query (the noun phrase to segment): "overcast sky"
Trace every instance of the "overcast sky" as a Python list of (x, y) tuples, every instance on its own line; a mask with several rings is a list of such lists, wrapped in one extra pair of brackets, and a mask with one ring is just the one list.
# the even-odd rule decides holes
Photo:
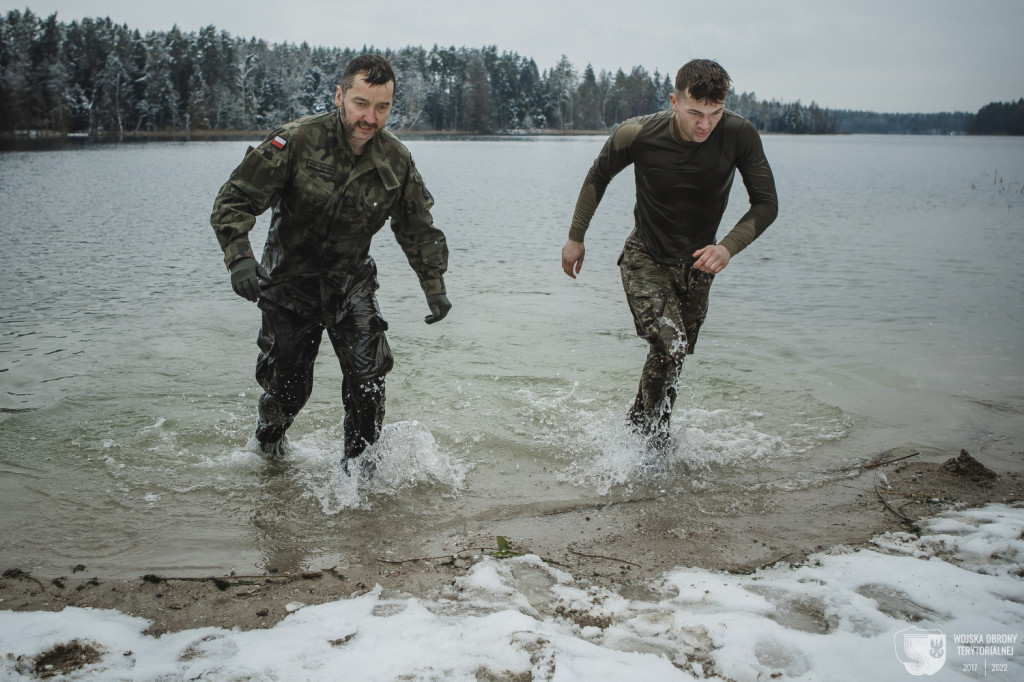
[(44, 17), (56, 12), (63, 23), (87, 17), (107, 17), (143, 32), (177, 27), (190, 32), (210, 24), (237, 36), (338, 47), (485, 46), (535, 59), (541, 71), (555, 65), (563, 53), (581, 73), (589, 62), (598, 71), (630, 70), (637, 65), (672, 76), (681, 64), (695, 56), (716, 59), (730, 72), (738, 92), (753, 92), (762, 99), (816, 103), (825, 108), (899, 112), (975, 111), (991, 101), (1015, 101), (1024, 96), (1024, 3), (1020, 0), (789, 0), (729, 0), (694, 2), (687, 0), (419, 0), (299, 0), (275, 3), (265, 0), (171, 0), (163, 3), (140, 0), (0, 0), (2, 12), (29, 9)]

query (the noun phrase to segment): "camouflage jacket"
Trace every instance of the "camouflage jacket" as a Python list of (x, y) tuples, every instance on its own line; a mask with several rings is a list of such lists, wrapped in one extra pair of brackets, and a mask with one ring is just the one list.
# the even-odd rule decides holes
[(377, 287), (376, 267), (368, 252), (372, 238), (390, 217), (392, 231), (417, 275), (425, 294), (446, 293), (443, 277), (447, 267), (448, 251), (444, 234), (433, 225), (430, 210), (434, 202), (406, 147), (390, 132), (380, 131), (366, 146), (361, 157), (355, 157), (345, 137), (338, 110), (297, 120), (274, 131), (259, 145), (250, 149), (218, 193), (210, 220), (229, 268), (236, 260), (254, 255), (248, 237), (257, 217), (272, 206), (272, 218), (261, 262), (269, 276), (269, 284), (263, 287), (263, 298), (307, 317), (322, 314), (329, 325), (341, 320), (352, 302), (373, 294)]

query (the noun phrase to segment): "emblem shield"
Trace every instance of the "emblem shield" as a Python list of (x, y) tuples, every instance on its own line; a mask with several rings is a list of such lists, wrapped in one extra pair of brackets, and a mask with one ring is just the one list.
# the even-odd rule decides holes
[(917, 676), (934, 674), (942, 668), (946, 659), (946, 638), (943, 632), (939, 630), (926, 630), (913, 626), (897, 632), (894, 636), (894, 642), (897, 658), (911, 675)]

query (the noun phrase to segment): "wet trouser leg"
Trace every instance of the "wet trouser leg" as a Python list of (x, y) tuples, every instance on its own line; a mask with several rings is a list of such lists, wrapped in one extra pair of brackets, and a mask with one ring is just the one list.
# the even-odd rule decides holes
[(313, 369), (324, 327), (320, 318), (304, 318), (288, 310), (264, 301), (260, 303), (263, 314), (258, 340), (259, 354), (256, 366), (256, 379), (264, 391), (259, 401), (256, 436), (262, 446), (272, 446), (280, 440), (311, 394), (313, 383)]
[(682, 361), (657, 351), (652, 346), (644, 365), (636, 396), (628, 414), (629, 422), (646, 436), (655, 436), (666, 437), (669, 429), (671, 412), (677, 395), (676, 383), (681, 372)]
[(629, 413), (630, 422), (645, 436), (662, 442), (668, 440), (670, 417), (677, 394), (677, 386), (685, 356), (693, 351), (699, 329), (706, 315), (709, 291), (713, 276), (685, 266), (667, 266), (654, 261), (641, 246), (628, 241), (619, 261), (623, 285), (638, 335), (649, 343), (649, 351), (640, 380), (637, 395)]
[(354, 304), (352, 309), (340, 323), (327, 329), (339, 361), (343, 376), (342, 397), (345, 410), (344, 430), (345, 436), (345, 459), (359, 456), (367, 446), (376, 442), (380, 435), (385, 413), (385, 377), (395, 362), (385, 335), (387, 324), (381, 317), (375, 299), (369, 297)]

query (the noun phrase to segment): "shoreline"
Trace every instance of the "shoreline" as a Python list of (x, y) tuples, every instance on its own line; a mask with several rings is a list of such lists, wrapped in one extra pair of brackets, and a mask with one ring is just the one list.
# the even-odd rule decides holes
[[(80, 133), (64, 133), (42, 130), (7, 131), (0, 134), (0, 151), (23, 151), (61, 149), (96, 145), (129, 144), (152, 142), (211, 142), (247, 140), (257, 142), (264, 139), (272, 130), (183, 130), (107, 132), (100, 134)], [(388, 129), (402, 141), (417, 140), (510, 140), (537, 137), (608, 136), (610, 130), (557, 130), (539, 129), (500, 131), (488, 133), (452, 130), (412, 130)]]
[(918, 522), (948, 510), (977, 507), (990, 503), (1024, 503), (1024, 473), (991, 471), (965, 453), (940, 463), (914, 461), (913, 454), (892, 450), (850, 477), (805, 490), (761, 491), (744, 496), (740, 511), (735, 497), (725, 495), (707, 500), (702, 509), (675, 507), (662, 498), (600, 504), (574, 509), (495, 514), (473, 520), (473, 528), (454, 544), (431, 539), (409, 555), (383, 558), (369, 551), (350, 557), (347, 567), (324, 567), (299, 573), (194, 577), (146, 575), (135, 578), (107, 578), (101, 575), (43, 576), (0, 565), (0, 611), (59, 611), (69, 606), (115, 610), (151, 621), (146, 633), (152, 635), (210, 626), (245, 630), (273, 627), (293, 611), (296, 603), (312, 605), (360, 596), (380, 585), (385, 595), (432, 599), (486, 555), (534, 554), (571, 575), (578, 584), (616, 589), (624, 598), (655, 598), (651, 582), (679, 566), (746, 574), (777, 564), (799, 565), (813, 553), (835, 546), (863, 547), (881, 533), (901, 531), (913, 532)]

